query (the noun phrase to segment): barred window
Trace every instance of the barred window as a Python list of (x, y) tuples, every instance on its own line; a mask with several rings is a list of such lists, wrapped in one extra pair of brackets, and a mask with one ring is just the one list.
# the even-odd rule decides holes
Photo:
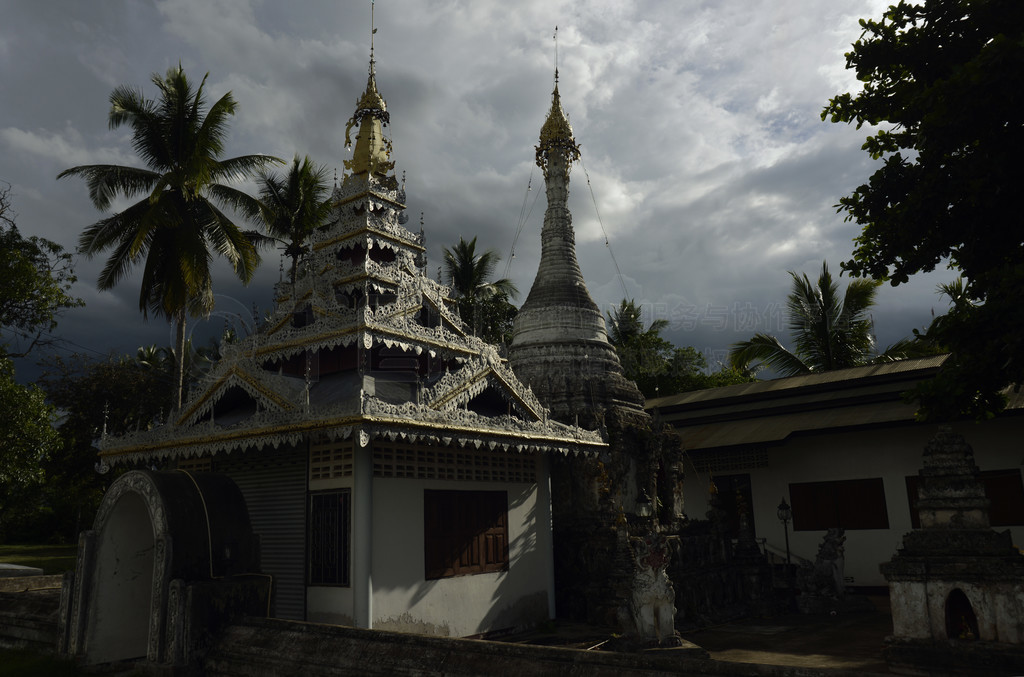
[(424, 490), (424, 530), (425, 576), (427, 580), (463, 575), (508, 570), (508, 500), (506, 491)]
[(349, 586), (351, 510), (350, 489), (332, 491), (311, 493), (309, 499), (308, 541), (309, 545), (308, 570), (308, 585)]

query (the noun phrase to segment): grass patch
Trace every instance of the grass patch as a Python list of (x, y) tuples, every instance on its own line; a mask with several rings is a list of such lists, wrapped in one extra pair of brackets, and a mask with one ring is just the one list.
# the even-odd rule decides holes
[(77, 545), (21, 545), (9, 544), (0, 546), (0, 563), (5, 563), (42, 568), (45, 574), (62, 574), (65, 570), (74, 570), (77, 553)]
[(23, 677), (34, 675), (52, 677), (77, 677), (85, 674), (74, 662), (52, 656), (40, 654), (25, 650), (0, 649), (0, 677)]

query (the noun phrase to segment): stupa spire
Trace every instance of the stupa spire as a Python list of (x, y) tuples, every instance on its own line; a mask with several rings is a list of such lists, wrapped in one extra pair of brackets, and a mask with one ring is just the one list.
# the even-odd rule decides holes
[(614, 406), (624, 406), (634, 412), (642, 412), (642, 397), (634, 385), (623, 377), (618, 357), (608, 340), (603, 314), (589, 294), (576, 257), (572, 216), (567, 204), (570, 166), (580, 158), (580, 150), (559, 96), (557, 65), (551, 107), (541, 129), (535, 160), (544, 173), (547, 203), (541, 235), (542, 245), (541, 260), (530, 293), (514, 319), (509, 361), (519, 378), (530, 385), (557, 420), (595, 427), (603, 418), (603, 412)]

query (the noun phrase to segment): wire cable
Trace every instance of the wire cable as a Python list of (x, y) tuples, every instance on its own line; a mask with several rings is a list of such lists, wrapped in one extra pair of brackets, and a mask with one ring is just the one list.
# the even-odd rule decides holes
[(587, 184), (592, 200), (599, 224), (605, 239), (605, 243), (616, 271), (619, 281), (623, 291), (623, 299), (628, 299), (629, 295), (620, 269), (610, 244), (610, 242), (599, 211), (591, 181), (581, 155), (579, 160), (584, 172)]
[(540, 195), (540, 190), (535, 194), (534, 199), (527, 211), (527, 204), (529, 195), (532, 190), (532, 182), (533, 170), (531, 169), (526, 190), (520, 212), (516, 231), (513, 240), (509, 255), (506, 260), (506, 263), (502, 277), (507, 279), (510, 273), (512, 260), (515, 256), (515, 247), (524, 228), (530, 217)]

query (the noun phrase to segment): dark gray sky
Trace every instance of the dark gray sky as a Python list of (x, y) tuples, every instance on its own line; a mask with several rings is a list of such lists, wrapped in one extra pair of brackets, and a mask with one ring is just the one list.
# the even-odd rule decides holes
[[(534, 145), (550, 103), (554, 57), (553, 28), (557, 24), (560, 92), (584, 155), (570, 185), (578, 254), (591, 294), (606, 308), (628, 295), (642, 304), (648, 316), (669, 319), (667, 338), (721, 360), (730, 344), (764, 330), (787, 338), (782, 309), (792, 270), (815, 276), (825, 260), (836, 274), (859, 231), (832, 207), (870, 175), (874, 165), (860, 148), (868, 131), (821, 122), (820, 111), (831, 96), (858, 87), (842, 56), (859, 34), (858, 18), (879, 16), (889, 0), (794, 0), (783, 3), (751, 3), (747, 0), (656, 2), (593, 1), (381, 0), (376, 4), (378, 84), (391, 112), (394, 159), (406, 177), (411, 226), (423, 215), (432, 274), (441, 260), (441, 248), (473, 236), (508, 262), (525, 197), (528, 214), (507, 273), (526, 294), (536, 271), (543, 211), (542, 178), (533, 165)], [(229, 138), (229, 155), (263, 152), (289, 159), (297, 152), (340, 170), (345, 158), (344, 127), (366, 82), (370, 18), (369, 1), (307, 0), (17, 1), (6, 3), (0, 34), (0, 179), (11, 184), (19, 229), (74, 248), (82, 228), (103, 216), (90, 205), (83, 180), (54, 180), (65, 167), (98, 163), (136, 164), (128, 129), (107, 130), (108, 95), (124, 83), (156, 96), (149, 76), (180, 62), (195, 81), (207, 72), (211, 100), (231, 90), (239, 104)], [(88, 305), (65, 316), (57, 330), (67, 349), (133, 352), (139, 344), (170, 344), (171, 328), (161, 320), (142, 321), (135, 278), (106, 293), (94, 289), (102, 259), (78, 260), (76, 292)], [(879, 345), (892, 343), (946, 308), (934, 285), (954, 277), (944, 269), (897, 288), (882, 287), (874, 316)], [(267, 309), (280, 263), (270, 252), (255, 281), (247, 289), (234, 282), (225, 262), (215, 282), (220, 307), (210, 320), (196, 323), (202, 341), (257, 304)]]

